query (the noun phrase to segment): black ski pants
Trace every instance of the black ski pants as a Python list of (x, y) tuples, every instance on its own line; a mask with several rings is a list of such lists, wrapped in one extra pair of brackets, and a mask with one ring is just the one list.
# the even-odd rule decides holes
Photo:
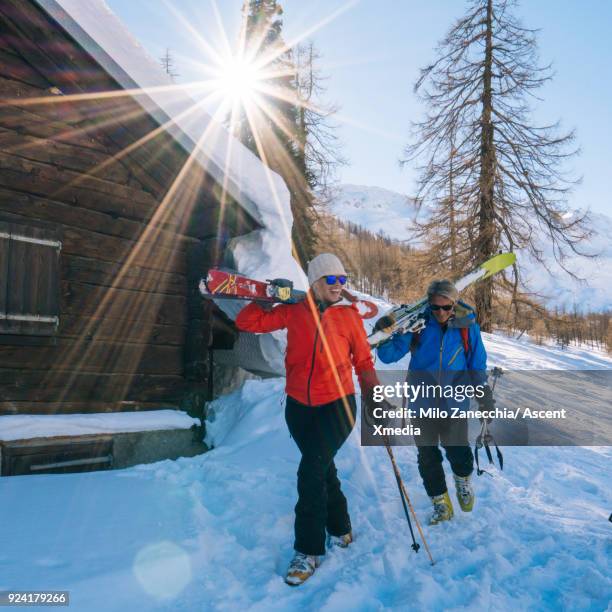
[(295, 507), (295, 535), (294, 550), (309, 555), (325, 555), (326, 530), (330, 535), (341, 536), (351, 531), (351, 525), (345, 496), (342, 492), (334, 461), (334, 457), (351, 432), (355, 423), (356, 407), (354, 394), (330, 403), (314, 407), (303, 405), (290, 396), (287, 397), (285, 416), (290, 433), (302, 454), (297, 474), (298, 501)]
[(418, 468), (428, 495), (432, 497), (443, 494), (447, 489), (444, 471), (442, 465), (443, 457), (438, 445), (441, 444), (454, 474), (458, 476), (468, 476), (473, 472), (474, 458), (468, 439), (468, 418), (441, 419), (425, 418), (411, 419), (412, 426), (420, 428), (420, 435), (415, 437), (418, 455)]

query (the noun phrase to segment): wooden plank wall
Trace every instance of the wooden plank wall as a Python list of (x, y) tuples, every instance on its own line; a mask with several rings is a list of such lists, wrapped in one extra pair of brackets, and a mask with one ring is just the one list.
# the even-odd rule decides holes
[[(23, 222), (33, 218), (58, 226), (62, 234), (60, 326), (55, 346), (23, 346), (0, 343), (0, 414), (143, 409), (179, 404), (188, 386), (185, 376), (185, 334), (188, 324), (187, 285), (189, 252), (203, 253), (203, 271), (222, 253), (216, 236), (220, 226), (228, 236), (245, 231), (249, 223), (236, 211), (220, 220), (211, 180), (200, 168), (193, 165), (175, 190), (172, 184), (187, 155), (163, 132), (124, 155), (125, 149), (157, 127), (134, 100), (126, 96), (105, 98), (77, 99), (62, 95), (21, 56), (13, 38), (13, 47), (0, 49), (0, 219)], [(189, 318), (197, 317), (191, 305)]]

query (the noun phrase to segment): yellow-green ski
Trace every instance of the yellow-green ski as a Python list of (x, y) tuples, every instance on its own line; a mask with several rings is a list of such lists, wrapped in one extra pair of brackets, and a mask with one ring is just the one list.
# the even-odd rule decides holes
[[(423, 324), (422, 316), (428, 305), (427, 297), (408, 305), (398, 306), (384, 314), (391, 318), (395, 324), (391, 333), (375, 327), (373, 332), (367, 337), (370, 345), (373, 349), (387, 340), (394, 332), (418, 331), (418, 326)], [(491, 258), (466, 275), (455, 281), (455, 286), (459, 292), (476, 282), (494, 275), (515, 263), (517, 256), (513, 253), (501, 253)]]
[(476, 281), (490, 277), (515, 263), (517, 256), (513, 253), (500, 253), (486, 261), (473, 271), (455, 282), (455, 286), (459, 292)]

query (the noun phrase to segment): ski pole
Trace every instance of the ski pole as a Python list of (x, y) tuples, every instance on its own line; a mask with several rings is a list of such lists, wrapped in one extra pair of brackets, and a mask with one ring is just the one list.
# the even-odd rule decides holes
[(429, 557), (432, 565), (435, 564), (423, 532), (406, 490), (389, 443), (388, 439), (385, 439), (385, 446), (392, 464), (393, 469), (398, 486), (403, 507), (406, 517), (413, 543), (411, 547), (417, 553), (420, 547), (420, 546), (416, 541), (413, 530), (412, 525), (408, 511), (408, 507), (412, 514), (419, 533)]
[[(492, 442), (495, 446), (496, 452), (500, 466), (500, 470), (503, 470), (503, 456), (495, 440), (492, 435), (488, 433), (488, 425), (487, 430), (485, 438), (485, 448), (490, 461), (492, 464), (492, 457), (488, 442)], [(494, 390), (498, 379), (503, 373), (502, 368), (497, 366), (492, 369), (493, 383), (491, 393), (493, 398)]]
[[(477, 436), (475, 444), (475, 457), (478, 477), (487, 471), (480, 469), (478, 453), (478, 450), (484, 446), (486, 454), (490, 464), (493, 464), (493, 459), (490, 447), (490, 443), (494, 443), (500, 467), (500, 470), (503, 470), (503, 456), (495, 440), (488, 430), (488, 425), (486, 419), (483, 419), (480, 434)], [(495, 367), (492, 369), (493, 383), (491, 389), (491, 397), (493, 397), (493, 393), (498, 379), (503, 373), (502, 367)]]
[(410, 518), (406, 501), (402, 488), (402, 482), (396, 466), (393, 454), (389, 446), (387, 444), (386, 448), (391, 460), (396, 480), (400, 494), (401, 499), (404, 511), (408, 524), (411, 536), (413, 543), (411, 547), (415, 552), (418, 552), (420, 546), (416, 541)]
[(502, 368), (496, 366), (492, 369), (493, 383), (491, 390), (492, 394), (493, 393), (498, 379), (503, 373), (503, 372)]

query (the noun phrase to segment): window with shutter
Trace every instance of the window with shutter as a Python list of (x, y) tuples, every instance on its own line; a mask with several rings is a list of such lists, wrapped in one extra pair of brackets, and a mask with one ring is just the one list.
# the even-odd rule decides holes
[(26, 336), (51, 336), (56, 333), (59, 323), (59, 260), (61, 245), (58, 232), (54, 228), (0, 219), (0, 334)]

